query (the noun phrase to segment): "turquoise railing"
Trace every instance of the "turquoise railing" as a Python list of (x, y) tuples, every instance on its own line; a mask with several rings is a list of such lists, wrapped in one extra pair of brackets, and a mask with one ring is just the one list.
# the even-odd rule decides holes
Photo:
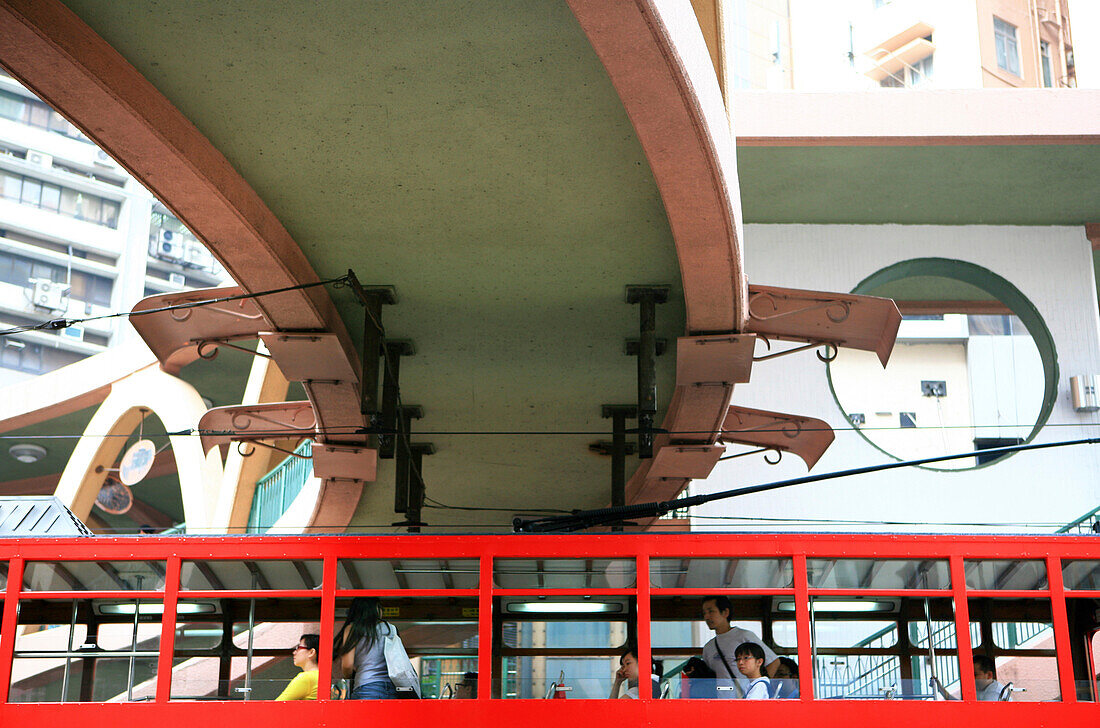
[(1058, 529), (1056, 533), (1087, 534), (1093, 534), (1100, 533), (1100, 506), (1090, 512)]
[(262, 534), (269, 530), (286, 511), (313, 474), (311, 455), (312, 449), (312, 440), (305, 440), (293, 453), (257, 482), (253, 497), (248, 521), (247, 532), (251, 534)]

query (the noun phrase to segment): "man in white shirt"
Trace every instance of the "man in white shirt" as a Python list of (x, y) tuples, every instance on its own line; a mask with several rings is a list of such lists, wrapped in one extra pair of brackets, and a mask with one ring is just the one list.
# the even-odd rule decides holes
[[(751, 642), (760, 646), (764, 654), (764, 673), (769, 676), (774, 675), (780, 664), (778, 657), (757, 635), (748, 630), (732, 626), (730, 622), (731, 604), (727, 596), (721, 595), (704, 598), (702, 605), (702, 616), (708, 627), (716, 633), (714, 638), (707, 642), (703, 649), (703, 660), (716, 674), (719, 686), (728, 685), (727, 678), (743, 681), (745, 677), (738, 668), (735, 661), (735, 652), (737, 647), (744, 642)], [(720, 690), (719, 697), (741, 697), (737, 691)]]
[(982, 701), (998, 701), (1010, 699), (1010, 693), (1005, 693), (1005, 686), (997, 681), (995, 660), (983, 655), (976, 655), (974, 659), (974, 675), (977, 692), (977, 700)]

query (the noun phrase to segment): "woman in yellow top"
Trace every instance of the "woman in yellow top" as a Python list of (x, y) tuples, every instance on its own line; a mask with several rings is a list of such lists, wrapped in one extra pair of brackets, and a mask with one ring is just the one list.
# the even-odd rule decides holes
[(299, 643), (293, 650), (293, 663), (304, 671), (293, 678), (284, 690), (276, 699), (280, 701), (297, 700), (316, 700), (318, 683), (318, 658), (320, 642), (320, 636), (316, 634), (305, 634), (300, 637)]

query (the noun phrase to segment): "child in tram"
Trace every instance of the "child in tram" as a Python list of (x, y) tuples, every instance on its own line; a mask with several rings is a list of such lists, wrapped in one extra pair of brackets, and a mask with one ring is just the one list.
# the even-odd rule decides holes
[(299, 700), (316, 700), (318, 684), (318, 658), (320, 643), (320, 636), (316, 634), (305, 634), (300, 637), (298, 645), (292, 651), (294, 665), (302, 669), (301, 673), (295, 676), (276, 699), (280, 701)]
[[(609, 697), (613, 699), (617, 697), (632, 699), (636, 699), (640, 696), (638, 687), (640, 678), (636, 647), (628, 647), (622, 653), (620, 659), (620, 666), (616, 673)], [(652, 687), (652, 696), (656, 698), (660, 697), (660, 678), (662, 674), (662, 665), (660, 661), (654, 660), (652, 664), (653, 668), (651, 673)], [(627, 689), (621, 696), (617, 695), (623, 682), (627, 682)]]
[(758, 644), (751, 642), (744, 642), (735, 649), (735, 660), (737, 668), (748, 681), (748, 685), (744, 692), (745, 699), (752, 700), (770, 699), (770, 679), (763, 674), (765, 655), (764, 651)]
[(785, 656), (779, 656), (779, 665), (773, 677), (776, 684), (774, 698), (797, 699), (799, 695), (798, 666), (797, 661)]

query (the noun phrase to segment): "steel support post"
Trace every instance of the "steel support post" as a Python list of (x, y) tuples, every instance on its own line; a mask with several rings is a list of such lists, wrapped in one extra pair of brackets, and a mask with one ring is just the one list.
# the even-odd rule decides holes
[(657, 410), (657, 398), (656, 359), (658, 355), (658, 340), (656, 334), (656, 305), (668, 301), (670, 286), (627, 286), (626, 297), (629, 304), (639, 304), (639, 336), (637, 350), (638, 414), (638, 454), (640, 458), (650, 458), (653, 454), (654, 427)]
[(389, 286), (362, 286), (352, 271), (349, 270), (349, 284), (364, 308), (364, 317), (363, 340), (361, 353), (362, 361), (362, 373), (360, 381), (361, 395), (361, 412), (365, 415), (374, 415), (379, 413), (378, 387), (379, 383), (379, 362), (386, 333), (382, 324), (382, 305), (395, 305), (398, 300), (395, 287)]
[(409, 502), (411, 463), (412, 454), (410, 444), (411, 423), (413, 419), (420, 419), (424, 415), (421, 407), (417, 405), (406, 405), (398, 408), (395, 455), (395, 504), (394, 509), (396, 513), (407, 513)]
[(399, 386), (401, 357), (415, 354), (415, 347), (411, 341), (393, 341), (383, 343), (383, 363), (384, 367), (381, 409), (381, 433), (378, 439), (378, 457), (382, 459), (391, 459), (395, 457), (395, 449), (398, 411), (400, 396)]

